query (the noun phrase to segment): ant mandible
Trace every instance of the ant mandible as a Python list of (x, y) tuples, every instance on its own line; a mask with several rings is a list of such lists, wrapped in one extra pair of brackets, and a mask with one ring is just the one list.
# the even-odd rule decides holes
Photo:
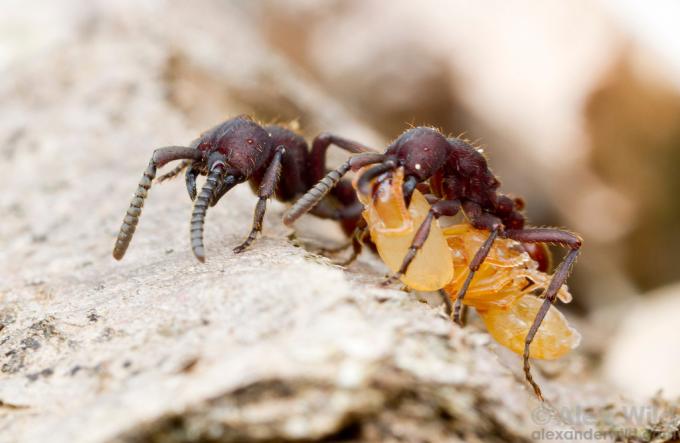
[[(247, 116), (238, 116), (224, 122), (205, 132), (187, 147), (179, 146), (164, 147), (155, 150), (141, 179), (122, 223), (113, 251), (113, 257), (118, 260), (122, 259), (134, 234), (146, 197), (159, 168), (172, 161), (183, 160), (178, 166), (157, 180), (162, 181), (177, 176), (186, 168), (186, 185), (190, 198), (195, 201), (192, 214), (190, 231), (193, 253), (199, 261), (205, 262), (203, 235), (205, 218), (208, 207), (213, 206), (233, 187), (248, 180), (259, 198), (255, 210), (251, 231), (245, 241), (234, 249), (235, 253), (243, 252), (255, 239), (261, 230), (267, 201), (273, 195), (280, 201), (293, 201), (307, 191), (322, 178), (327, 171), (325, 165), (326, 151), (332, 143), (351, 153), (364, 153), (370, 150), (359, 143), (323, 134), (315, 139), (310, 152), (304, 138), (282, 125), (260, 125)], [(320, 197), (312, 213), (318, 217), (341, 221), (346, 232), (350, 233), (359, 219), (362, 208), (349, 181), (341, 181), (328, 198)], [(196, 180), (199, 175), (206, 175), (207, 179), (197, 197)], [(374, 162), (377, 154), (362, 154)]]
[[(578, 235), (562, 229), (525, 227), (525, 218), (520, 212), (524, 206), (522, 199), (513, 199), (497, 192), (500, 182), (490, 170), (484, 157), (474, 146), (458, 138), (447, 138), (434, 128), (416, 127), (406, 131), (388, 146), (384, 154), (367, 159), (366, 154), (351, 158), (326, 176), (293, 205), (284, 216), (284, 223), (289, 225), (320, 202), (348, 171), (358, 169), (369, 164), (374, 164), (357, 178), (357, 187), (363, 194), (371, 194), (371, 187), (390, 177), (397, 168), (404, 168), (403, 194), (407, 207), (415, 188), (424, 189), (429, 193), (426, 197), (432, 206), (416, 233), (397, 273), (383, 283), (390, 284), (404, 274), (429, 235), (432, 221), (442, 216), (455, 216), (461, 209), (474, 228), (488, 231), (489, 235), (468, 265), (469, 272), (456, 297), (452, 320), (461, 325), (461, 305), (471, 281), (490, 251), (497, 237), (519, 241), (543, 271), (549, 266), (550, 255), (545, 245), (554, 243), (570, 249), (558, 267), (543, 295), (544, 300), (526, 336), (523, 355), (524, 369), (527, 379), (538, 397), (542, 398), (540, 389), (530, 373), (529, 356), (530, 345), (578, 256), (582, 241)], [(339, 137), (330, 136), (339, 147), (346, 148), (352, 146)]]

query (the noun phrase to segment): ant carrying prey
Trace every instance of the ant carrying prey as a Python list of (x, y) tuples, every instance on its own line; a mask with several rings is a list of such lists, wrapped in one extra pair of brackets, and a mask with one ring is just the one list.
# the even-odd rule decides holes
[[(424, 201), (428, 208), (417, 220), (418, 226), (412, 230), (403, 253), (397, 260), (396, 273), (384, 282), (388, 284), (400, 279), (415, 289), (426, 290), (439, 290), (447, 286), (452, 278), (453, 261), (447, 245), (438, 248), (427, 243), (431, 236), (444, 238), (436, 222), (441, 216), (454, 216), (462, 210), (472, 227), (489, 233), (470, 260), (466, 260), (467, 272), (464, 280), (458, 284), (453, 309), (453, 320), (461, 325), (461, 308), (473, 280), (492, 250), (497, 239), (517, 241), (536, 264), (537, 271), (546, 271), (549, 266), (550, 256), (545, 244), (557, 244), (570, 249), (547, 284), (543, 285), (540, 306), (522, 297), (522, 303), (508, 305), (518, 312), (535, 314), (530, 327), (524, 332), (523, 349), (524, 371), (527, 380), (538, 397), (542, 398), (541, 390), (531, 375), (529, 361), (531, 345), (544, 319), (553, 322), (555, 315), (551, 309), (578, 255), (582, 241), (577, 235), (561, 229), (525, 227), (525, 217), (521, 213), (525, 203), (497, 192), (500, 182), (490, 170), (484, 157), (475, 147), (458, 138), (447, 138), (438, 131), (427, 127), (416, 127), (405, 132), (392, 143), (382, 155), (364, 154), (353, 157), (328, 174), (293, 205), (284, 216), (284, 223), (289, 225), (302, 215), (314, 208), (348, 171), (361, 169), (356, 180), (357, 193), (363, 195), (369, 216), (371, 208), (379, 208), (384, 193), (379, 192), (382, 183), (393, 180), (396, 173), (403, 174), (400, 195), (405, 208), (411, 209), (413, 197), (420, 206)], [(411, 265), (427, 257), (442, 261), (419, 264), (422, 269), (415, 277), (426, 276), (419, 288), (410, 277)], [(360, 239), (376, 220), (367, 219), (353, 238)], [(372, 236), (384, 261), (394, 262), (394, 257), (381, 250), (381, 242)], [(494, 316), (494, 324), (500, 325), (510, 317)], [(335, 136), (338, 146), (343, 147), (344, 139)], [(443, 272), (433, 272), (432, 264)], [(436, 251), (423, 254), (425, 248)]]
[[(268, 199), (273, 196), (282, 201), (292, 201), (302, 195), (321, 179), (327, 171), (325, 165), (327, 149), (332, 143), (351, 153), (364, 153), (370, 149), (358, 143), (322, 134), (315, 139), (310, 150), (304, 138), (282, 125), (260, 125), (247, 116), (239, 116), (224, 122), (205, 132), (187, 147), (173, 146), (156, 149), (141, 179), (125, 216), (113, 250), (113, 256), (118, 260), (123, 258), (136, 229), (145, 199), (156, 175), (157, 169), (172, 161), (183, 160), (178, 166), (157, 180), (162, 181), (177, 176), (186, 168), (186, 185), (190, 198), (195, 201), (191, 219), (191, 245), (195, 256), (202, 263), (205, 259), (203, 236), (205, 218), (208, 207), (213, 206), (233, 187), (248, 180), (259, 198), (254, 213), (254, 219), (250, 233), (244, 242), (233, 250), (236, 254), (242, 252), (254, 241), (261, 229)], [(341, 221), (344, 231), (351, 233), (360, 217), (362, 208), (349, 181), (335, 181), (339, 184), (328, 197), (320, 198), (311, 213), (321, 218)], [(207, 180), (197, 196), (196, 183), (198, 175), (207, 175)], [(372, 160), (376, 154), (365, 154)]]
[[(467, 289), (463, 304), (476, 310), (492, 337), (502, 345), (519, 355), (523, 354), (525, 337), (542, 303), (538, 295), (548, 287), (551, 277), (540, 269), (540, 263), (532, 258), (521, 243), (505, 238), (497, 238)], [(447, 307), (447, 313), (451, 313), (450, 298), (455, 298), (468, 277), (470, 263), (488, 236), (488, 231), (476, 229), (468, 223), (455, 224), (442, 229), (433, 219), (428, 237), (401, 279), (409, 288), (428, 291), (438, 289)], [(411, 244), (417, 228), (427, 216), (431, 206), (418, 189), (414, 190), (410, 205), (406, 207), (403, 195), (403, 168), (399, 167), (390, 178), (374, 180), (373, 195), (358, 192), (359, 199), (365, 206), (364, 216), (374, 245), (386, 265), (393, 270), (398, 269)], [(557, 359), (569, 352), (579, 344), (581, 335), (568, 324), (566, 318), (552, 305), (532, 341), (530, 350), (533, 358), (546, 359)], [(573, 299), (564, 284), (558, 292), (557, 299), (567, 304)]]

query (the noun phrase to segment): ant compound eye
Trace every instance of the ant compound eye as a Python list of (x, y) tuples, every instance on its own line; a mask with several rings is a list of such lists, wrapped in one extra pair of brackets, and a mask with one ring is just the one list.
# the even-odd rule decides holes
[(247, 139), (246, 143), (247, 141), (247, 143), (252, 145), (254, 142), (254, 140), (252, 139)]

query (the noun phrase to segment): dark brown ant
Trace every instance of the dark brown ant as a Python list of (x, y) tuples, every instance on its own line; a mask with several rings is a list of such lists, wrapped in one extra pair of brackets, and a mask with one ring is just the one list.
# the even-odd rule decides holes
[[(561, 229), (525, 227), (525, 219), (521, 212), (525, 203), (519, 199), (513, 199), (497, 192), (500, 182), (491, 171), (484, 156), (471, 144), (458, 138), (447, 138), (438, 131), (427, 127), (417, 127), (408, 130), (390, 144), (384, 154), (371, 159), (359, 156), (351, 158), (335, 170), (329, 173), (294, 204), (284, 216), (284, 223), (289, 225), (316, 205), (341, 179), (350, 170), (356, 170), (372, 162), (377, 164), (362, 172), (357, 181), (357, 189), (370, 196), (372, 183), (390, 179), (392, 172), (403, 166), (404, 171), (403, 193), (407, 206), (416, 187), (429, 193), (426, 197), (432, 206), (427, 216), (414, 235), (411, 245), (397, 273), (386, 280), (384, 284), (389, 284), (404, 274), (429, 235), (432, 220), (444, 216), (455, 216), (461, 209), (474, 228), (488, 230), (490, 234), (469, 264), (469, 273), (456, 298), (453, 310), (453, 320), (460, 325), (462, 301), (474, 275), (484, 261), (497, 237), (503, 237), (515, 240), (526, 246), (526, 250), (540, 265), (543, 271), (549, 266), (550, 256), (545, 244), (557, 244), (570, 249), (558, 267), (543, 295), (544, 301), (526, 337), (523, 356), (525, 376), (538, 397), (542, 398), (540, 389), (531, 376), (529, 362), (529, 347), (551, 305), (555, 302), (558, 291), (565, 282), (572, 266), (578, 255), (582, 241), (579, 236)], [(346, 144), (344, 139), (333, 137), (334, 143), (346, 149), (353, 144)]]
[[(195, 200), (191, 221), (191, 245), (196, 258), (203, 263), (205, 259), (203, 232), (206, 213), (209, 206), (214, 206), (231, 188), (247, 180), (259, 198), (255, 210), (251, 231), (246, 240), (234, 249), (235, 254), (244, 251), (255, 239), (261, 230), (267, 201), (273, 194), (280, 201), (292, 201), (306, 192), (326, 174), (327, 170), (325, 165), (327, 148), (333, 143), (352, 153), (364, 153), (369, 149), (358, 143), (322, 134), (314, 140), (311, 151), (303, 137), (281, 125), (260, 125), (247, 116), (239, 116), (224, 122), (205, 132), (187, 147), (173, 146), (156, 149), (143, 175), (125, 216), (113, 250), (113, 256), (118, 260), (122, 259), (134, 234), (145, 199), (156, 175), (157, 169), (172, 161), (183, 160), (178, 166), (157, 180), (162, 181), (176, 176), (186, 169), (186, 184), (190, 199)], [(349, 181), (341, 181), (330, 197), (321, 199), (311, 213), (321, 218), (341, 221), (346, 232), (351, 233), (360, 217), (362, 208)], [(199, 175), (207, 175), (207, 179), (198, 196), (196, 192), (196, 180)], [(363, 154), (373, 160), (377, 154)]]

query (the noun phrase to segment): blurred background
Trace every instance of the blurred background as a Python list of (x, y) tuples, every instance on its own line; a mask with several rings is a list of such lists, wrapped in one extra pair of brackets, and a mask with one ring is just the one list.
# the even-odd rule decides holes
[[(583, 352), (592, 360), (595, 371), (630, 395), (651, 395), (659, 389), (670, 395), (680, 395), (680, 332), (676, 319), (680, 313), (680, 44), (680, 3), (671, 0), (551, 1), (460, 1), (296, 0), (170, 2), (2, 0), (0, 22), (0, 83), (3, 113), (0, 123), (0, 161), (9, 169), (22, 163), (22, 156), (40, 151), (55, 159), (57, 154), (37, 136), (43, 126), (61, 125), (65, 132), (126, 133), (145, 129), (145, 114), (157, 101), (171, 105), (176, 114), (168, 115), (166, 140), (190, 130), (193, 134), (237, 113), (250, 113), (262, 120), (297, 120), (309, 139), (324, 129), (382, 148), (410, 125), (433, 125), (452, 135), (462, 134), (484, 148), (492, 168), (501, 178), (505, 192), (526, 198), (528, 218), (533, 225), (563, 226), (580, 233), (585, 239), (584, 251), (569, 282), (576, 299), (570, 309), (584, 333)], [(139, 168), (150, 147), (131, 137), (140, 157), (117, 159), (113, 147), (104, 149), (100, 175), (114, 162)], [(81, 105), (90, 101), (106, 113), (91, 113)], [(20, 189), (17, 182), (6, 184), (2, 194)], [(17, 77), (29, 66), (33, 77)], [(130, 105), (145, 111), (127, 114)], [(178, 128), (179, 116), (187, 126)], [(87, 155), (74, 149), (74, 157)], [(132, 183), (124, 183), (124, 195)]]

